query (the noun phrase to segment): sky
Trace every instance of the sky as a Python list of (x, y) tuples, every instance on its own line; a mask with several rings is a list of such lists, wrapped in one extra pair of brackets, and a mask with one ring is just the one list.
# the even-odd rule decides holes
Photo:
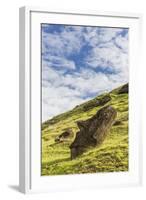
[(98, 27), (51, 24), (41, 24), (41, 37), (42, 47), (41, 51), (42, 61), (42, 121), (45, 121), (59, 114), (69, 110), (82, 103), (93, 98), (101, 93), (109, 91), (123, 84), (128, 82), (128, 29), (123, 28)]

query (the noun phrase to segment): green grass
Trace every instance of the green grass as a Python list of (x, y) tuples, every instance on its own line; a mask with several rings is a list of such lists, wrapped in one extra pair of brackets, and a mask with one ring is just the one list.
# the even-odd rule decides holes
[[(75, 135), (78, 130), (76, 123), (76, 121), (81, 120), (85, 120), (93, 116), (101, 107), (101, 106), (91, 108), (91, 109), (85, 112), (83, 108), (85, 104), (89, 104), (99, 98), (102, 98), (105, 94), (99, 96), (85, 103), (78, 106), (72, 110), (57, 116), (50, 120), (49, 120), (42, 124), (42, 168), (41, 175), (50, 175), (73, 174), (87, 173), (106, 172), (111, 172), (128, 171), (128, 94), (118, 94), (117, 92), (119, 88), (110, 92), (111, 99), (112, 100), (105, 105), (112, 105), (116, 109), (118, 114), (116, 120), (122, 121), (121, 125), (113, 126), (112, 127), (108, 136), (105, 140), (99, 147), (93, 148), (88, 149), (85, 153), (73, 160), (70, 159), (70, 149), (69, 147), (75, 137)], [(67, 141), (60, 143), (55, 143), (54, 139), (63, 132), (67, 128), (72, 128), (74, 135), (70, 137)]]

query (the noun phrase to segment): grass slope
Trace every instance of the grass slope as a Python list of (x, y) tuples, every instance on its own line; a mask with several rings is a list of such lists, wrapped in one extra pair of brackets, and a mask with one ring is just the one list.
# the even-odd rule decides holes
[[(85, 120), (93, 116), (101, 107), (101, 106), (91, 108), (91, 109), (85, 112), (83, 108), (85, 104), (91, 104), (99, 98), (101, 98), (106, 94), (103, 94), (91, 100), (76, 107), (72, 110), (57, 116), (49, 120), (42, 124), (42, 169), (41, 174), (44, 175), (75, 174), (84, 173), (109, 172), (128, 171), (128, 94), (118, 94), (118, 90), (121, 88), (118, 88), (110, 92), (111, 100), (105, 105), (111, 105), (117, 110), (118, 114), (116, 119), (122, 123), (112, 127), (108, 136), (99, 148), (92, 148), (85, 152), (84, 154), (73, 160), (70, 159), (70, 151), (69, 147), (75, 137), (75, 133), (79, 130), (76, 124), (76, 121), (81, 120)], [(74, 136), (70, 137), (67, 141), (60, 143), (55, 143), (54, 141), (55, 137), (61, 134), (66, 128), (73, 128)]]

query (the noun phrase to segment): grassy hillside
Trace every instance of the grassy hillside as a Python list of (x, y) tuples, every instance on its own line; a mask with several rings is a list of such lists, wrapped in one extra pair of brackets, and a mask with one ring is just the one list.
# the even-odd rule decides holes
[[(108, 93), (103, 94), (91, 100), (76, 107), (72, 110), (57, 116), (49, 120), (42, 124), (42, 175), (48, 175), (71, 174), (88, 173), (103, 172), (124, 171), (128, 171), (128, 93), (121, 94), (117, 94), (120, 88), (117, 88), (109, 93), (112, 99), (105, 105), (112, 105), (116, 109), (118, 114), (116, 120), (118, 123), (112, 126), (110, 133), (103, 143), (97, 148), (91, 148), (82, 155), (73, 160), (70, 159), (70, 149), (69, 147), (75, 137), (75, 135), (78, 130), (76, 123), (76, 121), (81, 120), (85, 120), (93, 116), (102, 106), (92, 106), (96, 100), (101, 98)], [(57, 143), (53, 140), (67, 128), (71, 128), (75, 134), (68, 138), (68, 140), (61, 143)], [(90, 109), (85, 111), (84, 107), (89, 105)]]

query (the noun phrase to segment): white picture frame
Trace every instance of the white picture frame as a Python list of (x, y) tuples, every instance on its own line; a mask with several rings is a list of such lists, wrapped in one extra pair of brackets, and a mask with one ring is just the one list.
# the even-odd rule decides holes
[[(119, 187), (140, 185), (142, 181), (142, 141), (140, 117), (141, 118), (139, 98), (140, 100), (139, 72), (140, 66), (141, 23), (142, 18), (141, 14), (122, 13), (91, 11), (50, 11), (49, 9), (43, 8), (24, 7), (20, 9), (20, 64), (19, 62), (20, 70), (20, 138), (19, 147), (20, 155), (19, 159), (20, 171), (19, 177), (20, 183), (19, 187), (21, 192), (26, 193), (58, 191), (66, 191), (76, 189), (96, 189), (102, 187)], [(40, 88), (40, 33), (39, 29), (40, 27), (40, 23), (76, 24), (77, 25), (91, 25), (115, 27), (127, 27), (130, 31), (130, 53), (129, 58), (130, 72), (130, 76), (129, 113), (129, 154), (130, 152), (129, 163), (130, 167), (128, 172), (97, 174), (71, 175), (51, 176), (41, 177), (40, 172), (40, 146), (41, 142), (40, 131), (40, 90), (36, 88)]]

